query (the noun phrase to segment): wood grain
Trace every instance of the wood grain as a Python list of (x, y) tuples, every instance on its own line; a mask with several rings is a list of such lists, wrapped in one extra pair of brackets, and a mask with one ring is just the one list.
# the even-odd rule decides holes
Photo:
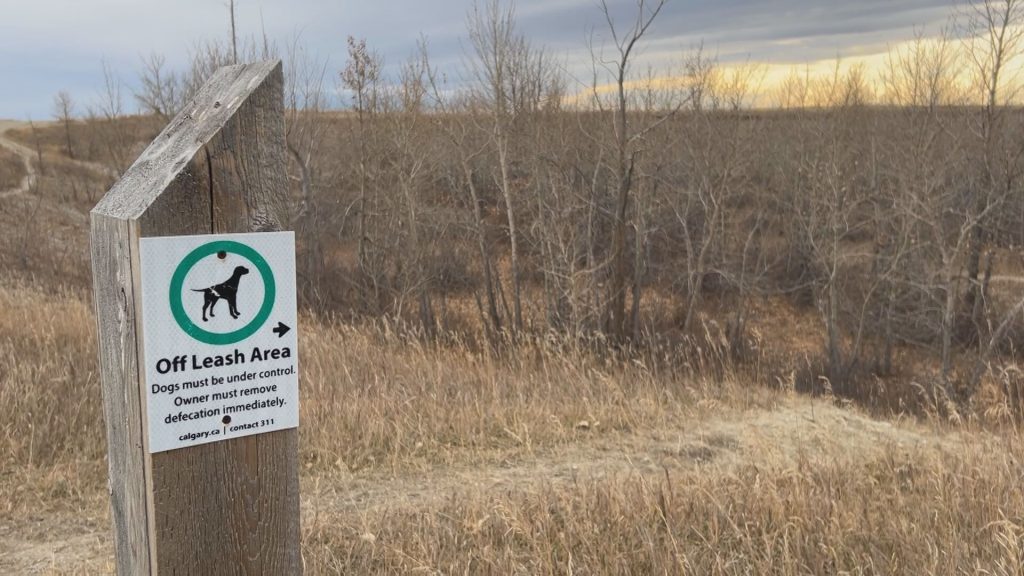
[(134, 290), (132, 286), (131, 243), (130, 224), (126, 221), (94, 213), (91, 220), (91, 248), (97, 328), (99, 337), (99, 360), (108, 446), (109, 487), (116, 554), (116, 566), (119, 574), (147, 573), (150, 565), (148, 504), (147, 499), (148, 489), (143, 441), (142, 407), (139, 393)]
[[(119, 572), (126, 574), (301, 574), (297, 434), (295, 429), (240, 438), (149, 455), (145, 447), (145, 388), (141, 336), (141, 303), (134, 297), (123, 302), (126, 334), (114, 342), (111, 321), (100, 322), (101, 354), (120, 377), (108, 377), (104, 367), (104, 391), (110, 452), (111, 491)], [(112, 306), (107, 284), (117, 293), (139, 294), (137, 247), (140, 238), (175, 235), (278, 230), (287, 219), (282, 70), (279, 61), (222, 68), (207, 84), (193, 103), (173, 120), (93, 212), (94, 279), (97, 287), (97, 310), (101, 314)], [(119, 229), (110, 222), (124, 227), (122, 239), (129, 254), (111, 253), (110, 245)], [(109, 264), (97, 263), (97, 259), (130, 267), (112, 282)]]

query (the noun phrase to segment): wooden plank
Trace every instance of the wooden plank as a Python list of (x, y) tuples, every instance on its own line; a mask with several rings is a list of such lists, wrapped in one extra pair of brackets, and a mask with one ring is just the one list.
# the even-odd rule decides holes
[(107, 430), (109, 483), (117, 569), (119, 574), (144, 573), (150, 566), (147, 494), (149, 490), (145, 470), (145, 451), (142, 441), (144, 435), (141, 400), (138, 386), (139, 367), (137, 355), (135, 294), (132, 275), (130, 225), (125, 221), (94, 213), (91, 222), (91, 251), (94, 282), (94, 295), (99, 343), (99, 360), (105, 421)]
[[(279, 62), (222, 68), (188, 107), (160, 135), (93, 212), (94, 222), (129, 221), (127, 247), (136, 253), (140, 238), (176, 235), (279, 230), (287, 219), (282, 70)], [(122, 553), (118, 548), (120, 573), (215, 574), (301, 574), (297, 431), (292, 429), (149, 455), (147, 450), (136, 450), (127, 456), (143, 475), (145, 511), (115, 516), (115, 532), (126, 530), (139, 549), (138, 524), (148, 524), (144, 540), (150, 552), (149, 566), (143, 571), (144, 556), (129, 562), (130, 568), (120, 569)], [(144, 374), (136, 368), (143, 353), (140, 338), (135, 338), (134, 391), (139, 432), (145, 437)], [(132, 336), (142, 333), (138, 301), (132, 300)], [(126, 416), (116, 406), (108, 417), (108, 431)], [(123, 380), (104, 385), (105, 397), (116, 395)], [(128, 280), (130, 293), (140, 292), (138, 275)], [(138, 486), (138, 477), (124, 482)], [(129, 495), (126, 485), (118, 490)]]

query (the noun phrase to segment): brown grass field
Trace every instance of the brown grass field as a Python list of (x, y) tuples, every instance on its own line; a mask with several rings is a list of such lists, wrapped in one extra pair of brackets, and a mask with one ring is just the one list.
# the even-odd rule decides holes
[[(748, 359), (732, 360), (722, 326), (704, 318), (694, 338), (627, 349), (539, 334), (488, 348), (473, 330), (432, 338), (390, 322), (303, 313), (300, 326), (302, 555), (307, 574), (975, 574), (1024, 575), (1024, 434), (1024, 375), (1011, 370), (987, 375), (971, 406), (949, 406), (914, 383), (935, 361), (909, 347), (898, 350), (896, 374), (868, 382), (857, 402), (836, 397), (816, 378), (823, 331), (817, 312), (786, 298), (752, 300)], [(133, 141), (151, 138), (151, 122), (135, 118), (90, 132), (75, 124), (76, 159), (65, 156), (58, 126), (20, 127), (5, 134), (24, 151), (38, 142), (44, 162), (32, 161), (32, 187), (17, 191), (25, 174), (22, 158), (0, 147), (0, 427), (0, 574), (108, 574), (114, 569), (107, 483), (106, 451), (88, 267), (88, 209), (117, 176), (111, 167), (122, 152), (104, 147), (102, 130), (130, 130)], [(468, 295), (450, 301), (453, 320), (469, 326), (476, 311)], [(1020, 272), (1019, 255), (1008, 251), (1000, 271)], [(1011, 300), (1018, 284), (1006, 282), (993, 295)], [(708, 296), (706, 307), (729, 306)], [(798, 391), (825, 390), (813, 397)]]
[[(734, 373), (714, 382), (674, 369), (670, 351), (641, 358), (600, 359), (581, 349), (547, 341), (527, 343), (505, 356), (474, 352), (456, 343), (424, 344), (383, 325), (352, 326), (306, 315), (302, 328), (303, 403), (301, 432), (303, 555), (308, 573), (542, 574), (673, 573), (708, 574), (1019, 574), (1024, 558), (1023, 444), (1018, 430), (966, 423), (956, 426), (936, 418), (877, 420), (832, 398), (808, 399), (787, 389), (740, 382)], [(8, 281), (0, 295), (0, 401), (0, 515), (0, 573), (88, 574), (109, 572), (113, 565), (105, 486), (104, 441), (90, 301), (72, 291), (45, 294), (30, 285)]]
[(20, 158), (13, 153), (3, 148), (0, 148), (0, 192), (18, 187), (22, 179), (25, 175), (25, 170)]

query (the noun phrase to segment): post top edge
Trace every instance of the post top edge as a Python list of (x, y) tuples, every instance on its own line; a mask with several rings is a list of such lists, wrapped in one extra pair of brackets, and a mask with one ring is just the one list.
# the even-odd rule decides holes
[(282, 63), (280, 58), (252, 63), (222, 66), (208, 79), (193, 98), (161, 131), (90, 212), (96, 215), (129, 220), (140, 218), (145, 211), (189, 164), (192, 159), (234, 115), (251, 94), (265, 84), (271, 75), (282, 75)]

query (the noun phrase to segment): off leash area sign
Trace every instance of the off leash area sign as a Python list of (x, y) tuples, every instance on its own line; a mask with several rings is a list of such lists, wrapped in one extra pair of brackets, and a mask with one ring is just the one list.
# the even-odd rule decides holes
[(298, 427), (298, 376), (294, 234), (290, 232), (255, 233), (141, 238), (140, 252), (145, 400), (148, 429), (148, 452), (154, 453), (290, 428)]
[(295, 248), (294, 234), (283, 231), (291, 220), (285, 134), (284, 73), (280, 60), (220, 67), (122, 175), (90, 213), (90, 242), (101, 386), (106, 436), (111, 519), (117, 574), (136, 576), (183, 574), (294, 576), (302, 575), (298, 433), (298, 380)]

